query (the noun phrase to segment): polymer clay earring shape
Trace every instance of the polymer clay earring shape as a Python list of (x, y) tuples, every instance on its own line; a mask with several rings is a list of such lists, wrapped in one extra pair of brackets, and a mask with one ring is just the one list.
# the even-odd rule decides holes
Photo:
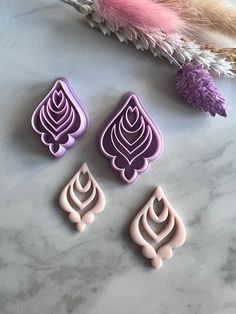
[(100, 132), (99, 139), (99, 146), (102, 153), (110, 162), (112, 167), (120, 176), (124, 183), (131, 183), (135, 181), (141, 173), (145, 171), (149, 168), (150, 162), (160, 156), (163, 148), (163, 139), (159, 130), (146, 112), (139, 99), (135, 94), (131, 92), (125, 95), (125, 96)]
[(57, 158), (62, 157), (68, 150), (74, 146), (76, 141), (84, 134), (88, 126), (88, 117), (83, 104), (72, 88), (68, 80), (64, 78), (57, 80), (49, 92), (37, 107), (33, 113), (31, 121), (32, 126), (36, 133), (40, 134), (42, 143), (48, 147), (50, 152)]
[[(64, 211), (68, 213), (68, 218), (71, 222), (76, 224), (77, 231), (84, 232), (86, 225), (91, 224), (94, 220), (95, 216), (104, 210), (105, 204), (105, 197), (103, 192), (99, 186), (95, 179), (92, 175), (86, 163), (83, 163), (79, 170), (68, 183), (63, 190), (60, 195), (59, 202), (61, 207)], [(82, 178), (83, 178), (85, 182), (82, 182)], [(83, 197), (83, 201), (79, 199)]]
[[(173, 208), (165, 196), (161, 188), (157, 187), (155, 190), (153, 195), (133, 220), (130, 227), (130, 234), (133, 241), (138, 245), (142, 247), (142, 252), (143, 256), (151, 260), (151, 263), (154, 268), (158, 269), (162, 266), (163, 260), (169, 260), (173, 255), (173, 249), (182, 246), (186, 239), (186, 232), (185, 227), (180, 217)], [(158, 214), (154, 209), (154, 205), (155, 201), (162, 202), (163, 206)], [(154, 230), (155, 226), (159, 226), (158, 231)]]

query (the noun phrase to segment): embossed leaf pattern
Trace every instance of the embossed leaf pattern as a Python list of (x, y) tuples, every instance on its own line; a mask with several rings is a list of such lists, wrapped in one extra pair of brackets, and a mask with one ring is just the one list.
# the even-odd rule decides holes
[[(68, 217), (71, 222), (75, 223), (78, 231), (83, 232), (87, 224), (91, 224), (94, 220), (96, 214), (100, 213), (104, 209), (105, 205), (105, 197), (101, 189), (92, 175), (86, 163), (83, 163), (80, 169), (64, 188), (60, 196), (59, 201), (61, 208), (68, 213)], [(86, 182), (82, 182), (82, 178), (87, 178)]]
[(100, 148), (102, 152), (110, 161), (113, 168), (118, 172), (125, 183), (130, 183), (136, 180), (139, 174), (148, 168), (150, 162), (159, 156), (162, 150), (163, 142), (160, 132), (151, 120), (145, 111), (136, 95), (131, 93), (128, 93), (119, 106), (117, 111), (103, 129), (100, 136)]
[[(186, 239), (186, 232), (185, 227), (181, 219), (175, 211), (165, 196), (161, 188), (159, 186), (155, 191), (153, 195), (131, 223), (130, 234), (133, 241), (137, 244), (142, 247), (142, 253), (146, 258), (151, 259), (152, 266), (158, 269), (162, 266), (163, 260), (170, 259), (173, 255), (173, 249), (182, 246)], [(158, 215), (154, 209), (154, 201), (163, 202), (163, 207)], [(159, 225), (162, 227), (157, 233), (153, 228), (153, 224)], [(152, 240), (150, 244), (149, 238)]]
[(49, 147), (50, 152), (56, 157), (60, 157), (64, 155), (68, 149), (74, 146), (75, 142), (85, 131), (88, 124), (87, 117), (82, 104), (73, 91), (69, 83), (65, 78), (60, 80), (57, 80), (53, 87), (48, 94), (39, 105), (34, 112), (32, 118), (32, 126), (37, 133), (41, 135), (41, 139), (44, 144)]

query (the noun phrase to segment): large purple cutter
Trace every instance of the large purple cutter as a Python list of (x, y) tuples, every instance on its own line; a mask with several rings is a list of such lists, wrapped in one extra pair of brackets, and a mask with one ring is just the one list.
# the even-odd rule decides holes
[(99, 137), (99, 146), (101, 151), (110, 162), (112, 167), (120, 176), (124, 183), (131, 183), (135, 181), (141, 173), (147, 170), (151, 161), (157, 158), (161, 154), (163, 147), (163, 139), (159, 130), (144, 109), (139, 99), (135, 94), (130, 92), (124, 97), (101, 131)]

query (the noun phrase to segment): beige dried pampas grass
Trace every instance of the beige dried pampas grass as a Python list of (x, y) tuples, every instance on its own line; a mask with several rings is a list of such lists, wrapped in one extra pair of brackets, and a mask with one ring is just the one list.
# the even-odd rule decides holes
[(206, 45), (202, 47), (204, 49), (208, 49), (217, 54), (225, 58), (233, 65), (235, 71), (236, 69), (236, 48), (218, 48), (212, 45)]
[(164, 3), (172, 9), (177, 11), (182, 18), (190, 25), (189, 29), (194, 33), (198, 27), (205, 30), (217, 32), (222, 34), (236, 39), (236, 7), (223, 0), (154, 0), (155, 2), (160, 3)]

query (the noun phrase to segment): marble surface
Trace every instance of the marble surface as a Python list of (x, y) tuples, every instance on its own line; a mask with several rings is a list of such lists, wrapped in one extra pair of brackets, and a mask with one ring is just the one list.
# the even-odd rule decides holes
[[(224, 79), (216, 82), (222, 89), (228, 101), (228, 118), (212, 117), (187, 107), (176, 97), (173, 87), (175, 69), (146, 55), (90, 29), (74, 10), (57, 1), (37, 0), (0, 0), (0, 59), (1, 79), (0, 150), (1, 179), (0, 198), (1, 202), (0, 223), (0, 314), (119, 314), (123, 313), (194, 314), (236, 314), (236, 192), (236, 104), (235, 81)], [(122, 94), (129, 90), (139, 94), (151, 115), (162, 131), (165, 142), (164, 152), (160, 160), (153, 163), (151, 170), (130, 186), (123, 186), (97, 151), (94, 142), (95, 135), (105, 116), (112, 111)], [(54, 80), (62, 75), (67, 77), (85, 103), (90, 115), (90, 127), (87, 133), (70, 153), (60, 160), (52, 159), (31, 129), (30, 122), (31, 114)], [(152, 269), (129, 238), (129, 225), (131, 220), (145, 202), (156, 185), (161, 185), (186, 225), (188, 239), (183, 247), (175, 250), (175, 258), (166, 262), (160, 272)], [(75, 232), (58, 206), (58, 196), (63, 186), (81, 165), (85, 160), (106, 194), (107, 205), (105, 210), (82, 235)]]

